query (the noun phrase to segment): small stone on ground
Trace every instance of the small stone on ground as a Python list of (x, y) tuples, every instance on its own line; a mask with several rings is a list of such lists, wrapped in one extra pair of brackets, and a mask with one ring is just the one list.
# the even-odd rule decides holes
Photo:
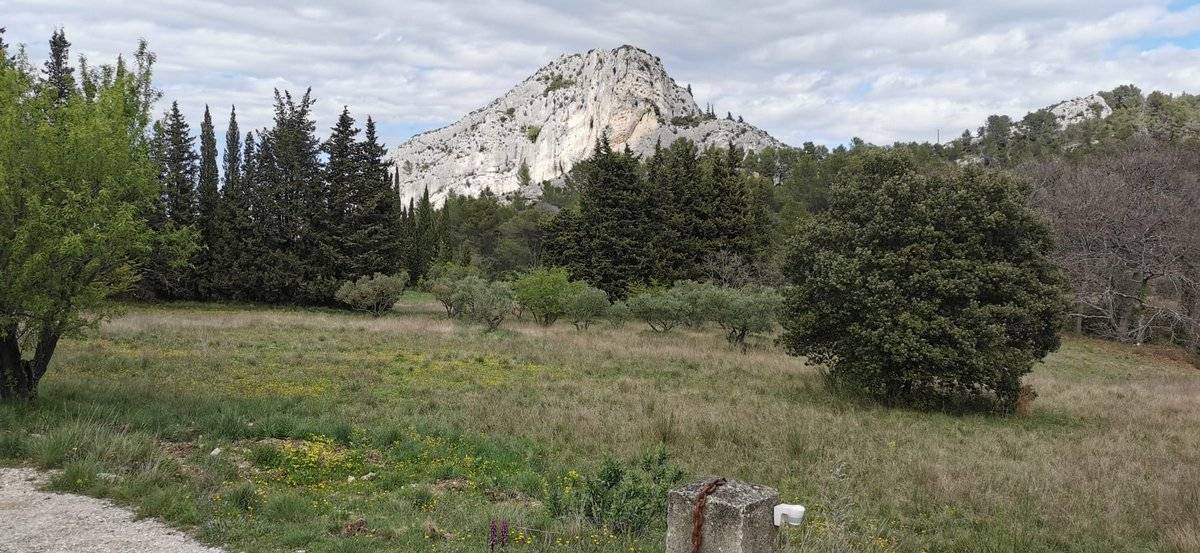
[(104, 500), (79, 495), (44, 492), (37, 489), (49, 479), (45, 473), (25, 468), (0, 468), (0, 541), (0, 553), (107, 553), (111, 552), (144, 553), (169, 551), (183, 553), (221, 553), (220, 549), (203, 546), (187, 535), (155, 519), (134, 520), (133, 513)]

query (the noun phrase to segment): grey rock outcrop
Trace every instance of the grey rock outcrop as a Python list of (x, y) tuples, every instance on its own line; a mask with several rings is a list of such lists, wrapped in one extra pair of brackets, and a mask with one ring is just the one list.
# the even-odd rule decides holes
[(643, 155), (652, 151), (656, 142), (666, 145), (683, 136), (702, 146), (734, 144), (749, 151), (782, 144), (765, 132), (739, 120), (705, 116), (688, 90), (678, 85), (666, 72), (660, 59), (636, 47), (624, 46), (611, 50), (592, 50), (586, 53), (564, 55), (545, 66), (504, 95), (450, 125), (415, 136), (390, 153), (404, 200), (419, 196), (427, 186), (435, 203), (440, 203), (452, 191), (466, 195), (476, 195), (486, 187), (499, 194), (517, 190), (519, 168), (525, 163), (533, 183), (554, 179), (568, 172), (574, 164), (590, 155), (596, 141), (606, 133), (614, 148), (628, 148)]
[(1046, 108), (1057, 118), (1060, 129), (1094, 118), (1106, 118), (1112, 114), (1112, 110), (1103, 97), (1098, 92), (1090, 95), (1063, 101)]

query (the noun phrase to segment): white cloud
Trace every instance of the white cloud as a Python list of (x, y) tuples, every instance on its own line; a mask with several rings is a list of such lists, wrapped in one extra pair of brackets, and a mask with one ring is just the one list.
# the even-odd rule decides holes
[[(320, 127), (327, 127), (345, 103), (360, 120), (370, 113), (395, 133), (443, 125), (498, 96), (561, 53), (634, 43), (660, 56), (679, 83), (691, 83), (700, 103), (712, 102), (719, 112), (733, 111), (788, 142), (843, 142), (856, 135), (877, 142), (954, 136), (993, 113), (1021, 114), (1056, 101), (1132, 81), (1146, 89), (1194, 92), (1199, 83), (1200, 8), (1161, 0), (1134, 3), (1127, 0), (1015, 0), (962, 3), (924, 0), (914, 2), (829, 0), (726, 2), (699, 0), (665, 3), (625, 0), (605, 4), (519, 0), (366, 2), (236, 2), (232, 0), (167, 0), (156, 2), (119, 2), (4, 0), (8, 41), (27, 43), (34, 58), (45, 56), (45, 41), (54, 27), (64, 25), (77, 53), (86, 53), (94, 64), (131, 50), (138, 37), (146, 37), (159, 55), (158, 80), (167, 101), (176, 98), (196, 123), (205, 103), (212, 105), (219, 127), (230, 104), (237, 104), (243, 130), (269, 123), (273, 88), (314, 89)], [(384, 138), (393, 145), (408, 137), (397, 133)]]

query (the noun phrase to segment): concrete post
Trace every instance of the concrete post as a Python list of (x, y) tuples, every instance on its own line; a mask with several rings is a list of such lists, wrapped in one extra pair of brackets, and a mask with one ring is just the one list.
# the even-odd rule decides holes
[[(780, 503), (778, 491), (772, 488), (730, 479), (707, 495), (703, 516), (703, 542), (700, 551), (706, 553), (772, 553), (779, 551), (779, 532), (773, 521), (774, 506)], [(693, 553), (694, 510), (702, 492), (715, 480), (709, 477), (672, 490), (668, 494), (668, 524), (665, 553)]]

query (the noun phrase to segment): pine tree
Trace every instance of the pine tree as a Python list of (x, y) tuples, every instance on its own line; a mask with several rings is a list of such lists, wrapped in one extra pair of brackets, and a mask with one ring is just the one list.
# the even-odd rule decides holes
[(75, 91), (75, 83), (73, 75), (74, 70), (69, 64), (69, 50), (71, 43), (66, 39), (64, 30), (60, 28), (54, 31), (49, 42), (50, 56), (44, 64), (43, 75), (44, 83), (47, 90), (51, 91), (60, 102), (65, 102), (70, 95)]

